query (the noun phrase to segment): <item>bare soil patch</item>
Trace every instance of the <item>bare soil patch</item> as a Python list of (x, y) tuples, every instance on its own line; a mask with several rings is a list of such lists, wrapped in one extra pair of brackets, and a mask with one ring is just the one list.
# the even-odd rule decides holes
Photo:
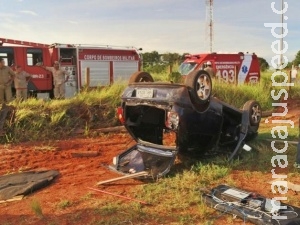
[[(55, 180), (53, 184), (43, 189), (28, 196), (24, 200), (0, 204), (0, 224), (8, 223), (6, 224), (47, 224), (47, 221), (59, 221), (59, 224), (74, 224), (70, 222), (73, 212), (82, 212), (82, 217), (78, 220), (79, 224), (84, 224), (89, 221), (95, 219), (91, 217), (86, 202), (81, 200), (90, 192), (87, 187), (94, 187), (97, 182), (119, 176), (121, 176), (107, 169), (106, 165), (111, 164), (113, 157), (135, 143), (129, 135), (125, 133), (104, 135), (96, 138), (75, 137), (71, 139), (45, 142), (31, 142), (9, 145), (2, 145), (0, 152), (0, 174), (3, 175), (16, 172), (33, 170), (38, 171), (43, 170), (54, 169), (60, 171), (60, 176)], [(32, 200), (39, 200), (45, 218), (42, 220), (35, 215), (31, 208)], [(125, 192), (131, 186), (127, 184), (109, 187), (110, 191), (120, 193)], [(98, 155), (94, 157), (74, 157), (74, 152), (98, 152)], [(63, 210), (59, 206), (60, 203), (65, 201), (72, 205)], [(130, 180), (130, 184), (140, 184), (140, 181)], [(99, 195), (100, 199), (108, 196)]]

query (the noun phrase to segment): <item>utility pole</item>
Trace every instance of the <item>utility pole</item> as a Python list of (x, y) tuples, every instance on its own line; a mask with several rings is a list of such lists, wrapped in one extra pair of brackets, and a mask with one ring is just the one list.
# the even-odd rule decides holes
[[(280, 63), (280, 68), (283, 64), (283, 52), (282, 54), (283, 48), (283, 31), (284, 33), (283, 29), (284, 15), (282, 12), (281, 17), (281, 25), (282, 23), (281, 30), (281, 35), (282, 35), (281, 39), (281, 43), (280, 46), (281, 44), (281, 48)], [(284, 5), (284, 0), (281, 0), (282, 9), (283, 11)]]
[(213, 19), (213, 0), (206, 0), (206, 29), (208, 33), (208, 35), (206, 34), (206, 38), (208, 36), (209, 42), (209, 50), (211, 54), (213, 50), (213, 35), (214, 37), (213, 30), (214, 26)]

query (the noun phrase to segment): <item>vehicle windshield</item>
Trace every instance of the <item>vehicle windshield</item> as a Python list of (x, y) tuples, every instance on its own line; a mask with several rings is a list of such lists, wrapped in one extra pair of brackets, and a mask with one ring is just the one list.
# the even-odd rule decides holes
[(186, 75), (188, 74), (196, 67), (197, 63), (191, 62), (183, 62), (179, 67), (179, 71), (181, 74), (182, 75)]

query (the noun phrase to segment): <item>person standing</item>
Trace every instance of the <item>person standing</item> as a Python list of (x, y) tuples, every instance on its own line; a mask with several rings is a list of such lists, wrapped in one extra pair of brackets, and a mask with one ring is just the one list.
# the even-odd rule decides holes
[(27, 100), (28, 88), (27, 89), (29, 79), (31, 78), (31, 75), (24, 71), (22, 67), (18, 65), (17, 67), (16, 65), (16, 70), (14, 78), (14, 83), (16, 91), (16, 99), (19, 101), (23, 100)]
[(3, 58), (0, 58), (0, 103), (4, 103), (6, 98), (6, 102), (10, 102), (12, 99), (12, 89), (11, 87), (12, 81), (14, 77), (14, 73), (12, 69), (10, 68), (11, 67), (5, 66), (5, 62)]
[(291, 82), (294, 83), (295, 83), (296, 80), (298, 75), (298, 67), (296, 66), (294, 66), (291, 72)]
[(49, 71), (52, 72), (53, 77), (54, 89), (54, 97), (57, 99), (61, 99), (65, 98), (65, 84), (68, 80), (69, 78), (69, 74), (64, 70), (60, 69), (60, 66), (58, 61), (55, 61), (53, 67), (48, 67), (40, 65), (44, 69)]

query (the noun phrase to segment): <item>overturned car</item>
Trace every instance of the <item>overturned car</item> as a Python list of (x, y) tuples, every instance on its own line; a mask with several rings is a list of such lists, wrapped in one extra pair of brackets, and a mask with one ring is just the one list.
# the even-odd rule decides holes
[[(199, 71), (194, 71), (187, 76), (184, 84), (179, 84), (160, 82), (154, 82), (152, 77), (149, 73), (143, 72), (134, 73), (129, 80), (129, 84), (122, 95), (122, 102), (117, 111), (118, 117), (130, 134), (137, 142), (137, 144), (114, 158), (113, 163), (113, 168), (118, 171), (125, 174), (136, 173), (143, 171), (148, 171), (149, 175), (156, 177), (162, 176), (169, 172), (171, 166), (174, 164), (175, 158), (178, 152), (184, 153), (195, 152), (203, 154), (209, 151), (222, 149), (224, 147), (230, 147), (232, 150), (229, 160), (233, 158), (246, 141), (250, 140), (256, 137), (257, 132), (261, 118), (261, 108), (258, 102), (251, 100), (245, 103), (242, 109), (236, 108), (212, 96), (212, 81), (209, 75), (206, 71), (201, 70)], [(175, 140), (173, 145), (166, 145), (165, 136), (174, 132)]]

